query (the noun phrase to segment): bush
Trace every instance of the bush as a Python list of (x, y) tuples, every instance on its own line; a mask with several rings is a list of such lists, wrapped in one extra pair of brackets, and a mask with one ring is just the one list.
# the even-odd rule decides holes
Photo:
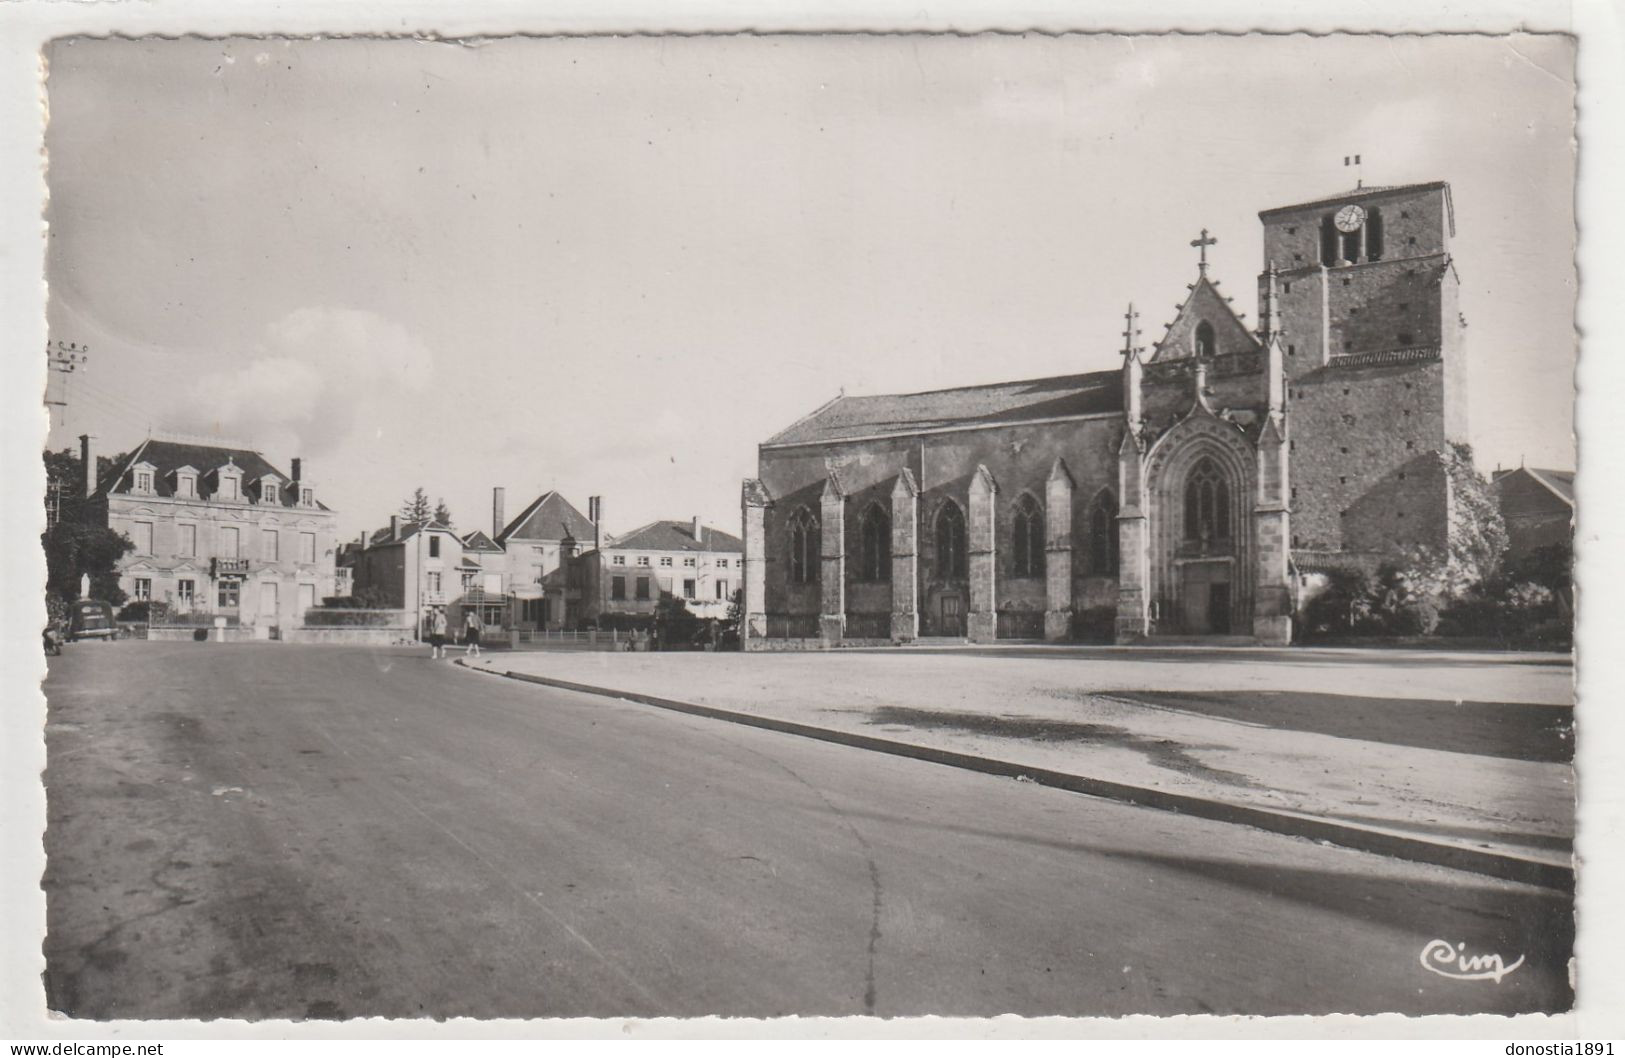
[(1545, 585), (1527, 581), (1513, 583), (1497, 576), (1479, 585), (1462, 597), (1451, 601), (1441, 615), (1437, 633), (1452, 637), (1489, 637), (1508, 643), (1530, 641), (1551, 643), (1553, 649), (1565, 649), (1572, 641), (1571, 622), (1559, 596)]
[(351, 595), (324, 597), (322, 601), (322, 607), (332, 609), (388, 609), (393, 608), (388, 592), (377, 586), (370, 585), (362, 588)]
[(406, 619), (400, 611), (392, 609), (311, 609), (304, 614), (305, 627), (386, 627), (399, 624)]
[(1384, 612), (1384, 622), (1388, 634), (1398, 636), (1426, 636), (1434, 634), (1440, 620), (1439, 607), (1430, 599), (1423, 596), (1404, 600), (1391, 610)]
[(624, 633), (635, 631), (651, 631), (655, 624), (655, 617), (651, 614), (607, 613), (599, 616), (596, 620), (596, 626), (600, 631)]
[(1375, 634), (1371, 614), (1375, 584), (1369, 575), (1358, 569), (1339, 569), (1330, 571), (1326, 588), (1305, 606), (1298, 624), (1304, 639), (1332, 636)]
[(1570, 650), (1573, 645), (1573, 623), (1567, 616), (1553, 618), (1533, 624), (1526, 629), (1523, 639), (1530, 647), (1548, 650)]
[(140, 600), (128, 604), (118, 611), (117, 617), (120, 621), (161, 623), (169, 617), (170, 609), (163, 601)]

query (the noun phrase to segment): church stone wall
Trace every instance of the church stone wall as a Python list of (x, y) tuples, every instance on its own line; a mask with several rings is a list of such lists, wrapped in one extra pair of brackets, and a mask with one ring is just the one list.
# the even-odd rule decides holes
[[(821, 590), (817, 569), (807, 583), (790, 583), (788, 524), (795, 512), (803, 507), (816, 519), (821, 516), (821, 497), (826, 477), (822, 461), (817, 452), (787, 453), (770, 466), (764, 460), (762, 482), (774, 504), (764, 515), (765, 586), (763, 612), (772, 617), (791, 615), (816, 619), (820, 609)], [(783, 633), (769, 625), (776, 635)]]
[[(939, 574), (935, 524), (945, 502), (957, 503), (971, 528), (971, 482), (978, 466), (985, 466), (998, 486), (993, 509), (995, 607), (999, 612), (1025, 612), (1040, 630), (1048, 596), (1045, 576), (1015, 577), (1012, 553), (1016, 500), (1026, 492), (1046, 508), (1046, 482), (1057, 457), (1065, 461), (1076, 484), (1071, 511), (1074, 547), (1087, 548), (1087, 521), (1091, 506), (1103, 488), (1117, 492), (1116, 450), (1123, 426), (1116, 416), (1093, 419), (813, 445), (761, 449), (758, 476), (774, 502), (764, 519), (766, 562), (765, 612), (771, 617), (816, 618), (821, 609), (819, 584), (789, 585), (788, 523), (796, 508), (804, 506), (817, 517), (825, 482), (833, 471), (845, 495), (846, 614), (876, 618), (891, 612), (893, 592), (889, 581), (863, 581), (861, 566), (861, 513), (872, 501), (889, 510), (891, 490), (906, 467), (920, 484), (918, 556), (922, 589), (919, 599), (921, 634), (962, 634), (941, 624), (942, 596), (959, 595), (962, 613), (969, 614), (970, 577), (944, 580)], [(1074, 560), (1074, 606), (1115, 599), (1115, 580), (1089, 568), (1084, 556)]]
[[(1288, 377), (1297, 377), (1324, 365), (1327, 336), (1322, 320), (1328, 294), (1329, 272), (1313, 266), (1307, 269), (1280, 272), (1277, 278), (1277, 302), (1280, 314), (1282, 340), (1285, 346), (1285, 366)], [(1266, 280), (1262, 276), (1259, 282), (1261, 304)]]
[(1193, 402), (1193, 384), (1188, 375), (1181, 374), (1175, 378), (1165, 381), (1146, 381), (1142, 387), (1142, 403), (1144, 422), (1157, 431), (1165, 430), (1191, 409)]
[[(1404, 540), (1431, 538), (1431, 519), (1443, 519), (1446, 505), (1441, 483), (1423, 471), (1427, 456), (1444, 446), (1443, 405), (1444, 376), (1442, 363), (1434, 361), (1393, 368), (1327, 368), (1292, 381), (1289, 386), (1292, 531), (1295, 547), (1326, 551), (1357, 546), (1345, 536), (1344, 511), (1355, 512), (1354, 534), (1368, 541), (1382, 502), (1396, 503), (1409, 522)], [(1379, 543), (1382, 550), (1395, 550), (1394, 543)]]
[(1333, 270), (1330, 274), (1330, 352), (1332, 356), (1424, 346), (1440, 345), (1441, 292), (1438, 274), (1444, 263), (1442, 256), (1416, 260), (1375, 262)]
[(1449, 523), (1449, 484), (1444, 466), (1437, 452), (1428, 452), (1374, 478), (1367, 490), (1350, 504), (1342, 519), (1342, 538), (1345, 549), (1403, 554), (1419, 546), (1442, 550), (1447, 546)]
[(1267, 211), (1261, 215), (1264, 225), (1264, 265), (1272, 261), (1281, 271), (1315, 265), (1321, 261), (1321, 218), (1334, 214), (1344, 203), (1357, 202), (1368, 210), (1380, 210), (1383, 222), (1383, 259), (1434, 254), (1447, 252), (1449, 222), (1443, 184), (1430, 184), (1394, 192), (1356, 191), (1337, 199), (1297, 209)]
[[(1267, 402), (1267, 378), (1264, 372), (1265, 352), (1258, 351), (1225, 358), (1214, 363), (1207, 374), (1209, 405), (1214, 408), (1257, 412)], [(1194, 361), (1185, 361), (1160, 368), (1164, 373), (1177, 366), (1179, 372), (1144, 383), (1142, 390), (1142, 403), (1145, 421), (1155, 433), (1169, 428), (1191, 411), (1195, 402)]]

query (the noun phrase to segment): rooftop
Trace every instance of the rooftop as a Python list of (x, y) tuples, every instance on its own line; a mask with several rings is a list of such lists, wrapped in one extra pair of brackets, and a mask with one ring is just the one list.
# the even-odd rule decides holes
[(906, 394), (839, 397), (769, 439), (764, 445), (789, 445), (815, 443), (881, 435), (904, 435), (924, 431), (1011, 424), (1030, 421), (1118, 412), (1122, 411), (1122, 375), (1116, 370), (971, 386)]
[(476, 529), (462, 536), (461, 540), (465, 551), (488, 552), (500, 552), (504, 550), (482, 530)]
[(1444, 192), (1450, 234), (1455, 235), (1453, 206), (1449, 184), (1445, 180), (1413, 184), (1360, 186), (1329, 196), (1301, 203), (1271, 208), (1260, 212), (1258, 216), (1263, 219), (1286, 213), (1336, 205), (1369, 197), (1439, 190)]
[(1498, 482), (1511, 475), (1522, 473), (1546, 488), (1571, 506), (1574, 506), (1574, 472), (1570, 471), (1528, 467), (1519, 467), (1511, 469), (1497, 471), (1493, 476), (1493, 481)]
[(455, 534), (449, 525), (433, 520), (426, 523), (403, 521), (400, 526), (400, 537), (391, 541), (391, 528), (387, 526), (374, 531), (369, 538), (369, 548), (405, 541), (421, 531), (440, 531)]
[[(255, 482), (268, 475), (287, 485), (293, 479), (276, 468), (259, 452), (251, 449), (152, 439), (148, 439), (133, 450), (98, 483), (98, 493), (128, 493), (134, 483), (130, 471), (143, 461), (155, 467), (154, 494), (161, 497), (175, 497), (174, 471), (188, 467), (198, 472), (200, 484), (205, 476), (229, 462), (240, 469), (244, 483)], [(280, 492), (280, 506), (298, 507), (298, 498), (294, 490), (283, 488)], [(245, 500), (255, 503), (262, 502), (256, 490), (249, 489), (245, 491)], [(329, 510), (318, 501), (315, 509)]]
[(692, 522), (663, 520), (647, 524), (615, 538), (605, 545), (605, 549), (631, 550), (710, 552), (743, 552), (743, 544), (740, 538), (710, 527), (701, 526), (699, 540), (694, 535)]
[(549, 541), (560, 540), (570, 537), (583, 544), (591, 542), (595, 532), (594, 523), (554, 490), (549, 490), (538, 497), (504, 528), (494, 542), (505, 547), (510, 539)]

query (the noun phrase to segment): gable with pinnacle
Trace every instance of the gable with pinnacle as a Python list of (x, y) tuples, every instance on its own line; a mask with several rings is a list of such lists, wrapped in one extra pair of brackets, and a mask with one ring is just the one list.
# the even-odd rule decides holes
[(1154, 364), (1193, 358), (1197, 354), (1199, 333), (1206, 323), (1212, 338), (1212, 356), (1223, 357), (1238, 354), (1255, 354), (1261, 350), (1259, 342), (1217, 288), (1216, 283), (1203, 274), (1190, 289), (1190, 293), (1177, 310), (1163, 337), (1156, 344), (1149, 363)]

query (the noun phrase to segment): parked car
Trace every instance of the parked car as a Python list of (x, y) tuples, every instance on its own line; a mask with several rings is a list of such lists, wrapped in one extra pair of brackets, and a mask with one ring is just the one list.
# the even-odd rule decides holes
[(112, 606), (105, 601), (81, 599), (69, 604), (69, 641), (98, 638), (110, 640), (117, 638), (118, 631)]

